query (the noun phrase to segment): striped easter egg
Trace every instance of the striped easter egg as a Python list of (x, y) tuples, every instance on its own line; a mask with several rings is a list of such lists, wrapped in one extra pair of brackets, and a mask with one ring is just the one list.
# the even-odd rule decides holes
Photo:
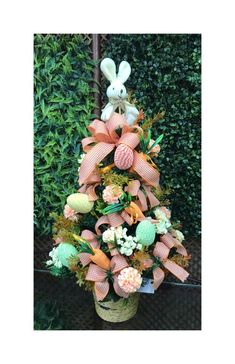
[(129, 169), (132, 165), (133, 163), (134, 155), (132, 149), (128, 146), (124, 144), (120, 144), (117, 148), (114, 155), (114, 162), (117, 168), (118, 168), (121, 170), (125, 170)]

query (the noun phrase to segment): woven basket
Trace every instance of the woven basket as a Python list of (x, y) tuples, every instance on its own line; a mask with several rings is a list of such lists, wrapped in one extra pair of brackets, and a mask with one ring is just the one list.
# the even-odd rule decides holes
[(95, 309), (99, 317), (106, 321), (111, 322), (121, 322), (126, 321), (133, 317), (136, 314), (138, 306), (139, 300), (139, 293), (134, 293), (129, 296), (129, 298), (123, 299), (125, 298), (121, 298), (117, 301), (110, 300), (108, 301), (103, 302), (97, 301), (97, 300), (94, 294)]

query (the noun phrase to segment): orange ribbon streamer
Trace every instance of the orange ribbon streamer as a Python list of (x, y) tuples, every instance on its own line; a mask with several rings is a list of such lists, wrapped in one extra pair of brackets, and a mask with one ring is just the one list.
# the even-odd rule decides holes
[[(161, 241), (156, 243), (155, 247), (154, 248), (153, 255), (161, 260), (162, 265), (180, 280), (183, 282), (186, 280), (189, 275), (189, 273), (184, 269), (174, 262), (169, 259), (168, 258), (169, 253), (171, 248), (176, 244), (175, 240), (178, 240), (172, 237), (170, 233), (169, 233), (162, 235), (160, 238)], [(163, 281), (165, 276), (165, 274), (161, 268), (157, 266), (157, 268), (153, 270), (153, 276), (154, 280), (153, 285), (154, 289), (157, 289)], [(179, 253), (186, 256), (187, 256), (187, 252), (181, 243), (180, 245), (184, 249)]]
[(129, 214), (131, 218), (132, 224), (136, 224), (139, 218), (143, 218), (144, 219), (145, 217), (139, 207), (135, 203), (131, 201), (130, 205), (126, 208), (125, 207), (125, 211)]

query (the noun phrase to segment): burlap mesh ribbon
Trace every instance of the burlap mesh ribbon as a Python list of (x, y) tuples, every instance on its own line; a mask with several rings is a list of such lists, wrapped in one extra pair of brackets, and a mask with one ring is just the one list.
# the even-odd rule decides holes
[[(183, 256), (187, 256), (187, 252), (183, 245), (169, 233), (160, 236), (160, 242), (157, 242), (154, 248), (153, 255), (158, 258), (159, 258), (163, 266), (180, 280), (183, 282), (186, 280), (189, 274), (187, 271), (174, 262), (167, 258), (172, 247), (176, 247), (178, 252)], [(153, 285), (154, 289), (157, 289), (164, 280), (165, 274), (163, 270), (159, 267), (153, 270), (153, 276), (154, 280)]]
[[(109, 291), (110, 285), (108, 278), (108, 272), (105, 270), (99, 267), (95, 264), (91, 263), (86, 276), (86, 280), (95, 282), (94, 285), (95, 294), (98, 301), (102, 301), (107, 295)], [(118, 275), (120, 271), (128, 266), (128, 264), (124, 257), (120, 255), (114, 255), (111, 260), (111, 267), (110, 271), (112, 275), (113, 282), (113, 286), (114, 290), (118, 296), (128, 298), (128, 294), (122, 290), (118, 283)]]
[[(89, 242), (89, 243), (92, 247), (93, 248), (99, 248), (100, 246), (99, 241), (98, 243), (97, 237), (94, 233), (87, 229), (82, 231), (81, 236), (84, 239)], [(87, 253), (80, 253), (79, 256), (80, 261), (83, 266), (85, 266), (91, 263), (91, 258), (90, 260), (91, 254)]]
[[(82, 140), (83, 151), (87, 153), (81, 163), (79, 175), (79, 183), (81, 187), (84, 184), (88, 184), (91, 182), (91, 178), (98, 164), (109, 154), (113, 151), (115, 147), (121, 144), (125, 144), (135, 151), (133, 164), (131, 168), (135, 172), (149, 185), (156, 186), (159, 184), (159, 173), (156, 168), (155, 168), (143, 158), (142, 154), (134, 150), (136, 148), (140, 141), (139, 132), (141, 132), (141, 128), (137, 126), (129, 126), (123, 115), (114, 113), (106, 123), (97, 119), (92, 122), (87, 128), (91, 132), (92, 136)], [(120, 138), (116, 131), (118, 128), (122, 128), (122, 133)]]

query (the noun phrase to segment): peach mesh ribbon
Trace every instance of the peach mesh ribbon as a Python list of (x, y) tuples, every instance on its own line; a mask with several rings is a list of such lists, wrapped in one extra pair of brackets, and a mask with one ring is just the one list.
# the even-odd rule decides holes
[[(91, 174), (95, 169), (98, 164), (109, 154), (111, 153), (116, 146), (120, 144), (124, 144), (128, 145), (133, 150), (139, 143), (139, 134), (129, 131), (132, 130), (128, 125), (124, 117), (120, 114), (114, 113), (109, 120), (105, 123), (102, 121), (96, 119), (88, 126), (88, 130), (92, 133), (92, 137), (84, 138), (82, 141), (83, 150), (87, 153), (82, 162), (80, 167), (79, 178), (79, 184), (89, 183)], [(123, 127), (121, 137), (119, 137), (115, 130), (120, 127)], [(96, 144), (92, 146), (90, 145), (96, 143)]]
[[(159, 258), (163, 266), (180, 280), (183, 282), (186, 280), (189, 275), (189, 273), (184, 269), (174, 262), (169, 259), (168, 258), (169, 253), (171, 248), (175, 245), (175, 241), (173, 245), (172, 246), (173, 241), (171, 240), (172, 236), (168, 233), (160, 237), (161, 242), (157, 242), (154, 248), (153, 254), (154, 256)], [(159, 267), (157, 267), (157, 268), (153, 270), (153, 276), (154, 280), (153, 285), (154, 289), (157, 289), (163, 281), (165, 276), (165, 274), (163, 270)], [(181, 247), (183, 247), (182, 252), (185, 254), (179, 253), (187, 256), (187, 252), (185, 248), (184, 248), (181, 243)]]
[[(87, 153), (82, 162), (80, 167), (79, 178), (79, 185), (88, 184), (92, 183), (91, 181), (91, 177), (94, 172), (97, 165), (120, 144), (125, 144), (135, 151), (133, 163), (131, 170), (137, 173), (147, 184), (155, 187), (159, 185), (159, 177), (160, 175), (156, 168), (146, 161), (142, 154), (134, 150), (137, 146), (140, 142), (139, 133), (142, 132), (141, 128), (135, 125), (130, 127), (123, 115), (114, 113), (106, 123), (97, 119), (92, 122), (88, 127), (88, 129), (93, 136), (82, 139), (83, 150)], [(115, 130), (120, 127), (122, 128), (122, 134), (120, 138)]]
[(159, 201), (154, 195), (151, 191), (151, 186), (145, 185), (147, 184), (142, 184), (143, 190), (144, 188), (145, 194), (144, 193), (144, 192), (140, 190), (140, 185), (141, 185), (139, 180), (131, 180), (128, 184), (125, 189), (126, 192), (129, 192), (132, 197), (138, 197), (138, 201), (134, 202), (140, 207), (141, 211), (146, 211), (148, 210), (147, 199), (148, 199), (151, 209), (152, 208), (159, 205), (160, 203)]
[(142, 154), (137, 152), (138, 151), (134, 151), (134, 159), (132, 167), (132, 170), (142, 177), (142, 179), (150, 185), (155, 187), (159, 185), (159, 183), (160, 173), (149, 163), (144, 159)]
[[(106, 224), (113, 227), (117, 227), (121, 225), (125, 222), (129, 225), (135, 224), (138, 221), (145, 219), (145, 217), (142, 211), (148, 210), (147, 200), (148, 198), (151, 208), (159, 205), (159, 201), (154, 195), (151, 191), (151, 187), (144, 184), (143, 185), (146, 195), (140, 189), (140, 180), (133, 180), (129, 182), (128, 186), (126, 186), (125, 191), (130, 193), (134, 197), (138, 197), (138, 200), (134, 202), (132, 201), (128, 207), (119, 214), (115, 213), (103, 216), (99, 218), (95, 226), (96, 233), (99, 235), (101, 234), (99, 228), (102, 224)], [(153, 222), (156, 220), (152, 220)]]
[[(89, 230), (83, 230), (81, 234), (81, 237), (90, 243), (90, 245), (94, 248), (99, 248), (100, 246), (100, 245), (97, 240), (97, 236), (92, 232)], [(90, 256), (91, 258), (91, 254), (87, 253), (80, 253), (79, 256), (80, 261), (83, 266), (84, 266), (88, 265), (91, 261)]]
[(130, 226), (133, 223), (129, 214), (125, 211), (125, 210), (120, 213), (122, 214), (112, 213), (114, 214), (105, 215), (99, 218), (96, 223), (95, 228), (97, 235), (101, 235), (101, 231), (100, 231), (99, 227), (104, 224), (107, 224), (108, 226), (117, 227), (121, 225), (125, 222), (127, 222)]
[[(91, 263), (86, 276), (86, 280), (95, 282), (94, 287), (96, 297), (98, 301), (102, 301), (105, 298), (109, 291), (110, 286), (107, 275), (107, 271), (99, 267), (95, 264)], [(113, 287), (117, 295), (124, 297), (128, 297), (128, 294), (122, 290), (118, 283), (118, 279), (117, 278), (120, 271), (128, 266), (128, 264), (124, 257), (120, 255), (114, 255), (111, 260), (111, 267), (110, 271), (112, 275), (113, 281)]]
[(176, 247), (177, 248), (176, 251), (180, 254), (184, 256), (187, 256), (187, 252), (184, 246), (175, 238), (169, 233), (166, 233), (160, 237), (160, 241), (163, 242), (170, 250), (172, 247)]

